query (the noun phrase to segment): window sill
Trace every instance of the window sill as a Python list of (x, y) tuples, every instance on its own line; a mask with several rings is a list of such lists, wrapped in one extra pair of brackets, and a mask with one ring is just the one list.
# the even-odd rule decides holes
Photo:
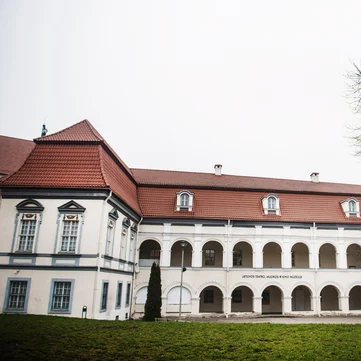
[(51, 310), (47, 312), (49, 313), (47, 314), (71, 314), (71, 311), (69, 310), (63, 310), (65, 311), (57, 310)]
[(36, 254), (32, 252), (34, 251), (24, 251), (18, 250), (14, 252), (17, 256), (19, 254), (23, 255), (27, 255), (32, 256)]
[(98, 312), (103, 313), (107, 311), (107, 309), (106, 309), (100, 309), (100, 311)]
[(8, 309), (4, 309), (4, 311), (2, 312), (7, 313), (25, 313), (28, 311), (26, 310), (16, 310)]

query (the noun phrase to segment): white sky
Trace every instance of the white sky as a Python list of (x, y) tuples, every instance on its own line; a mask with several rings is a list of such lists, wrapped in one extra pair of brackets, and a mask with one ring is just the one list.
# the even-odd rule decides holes
[(101, 1), (0, 0), (0, 134), (29, 139), (39, 137), (44, 117), (50, 134), (86, 118), (91, 122), (130, 167), (213, 172), (214, 163), (223, 163), (223, 173), (309, 180), (310, 172), (319, 171), (321, 180), (361, 184), (361, 159), (354, 157), (347, 139), (347, 125), (361, 120), (360, 116), (354, 115), (345, 98), (346, 82), (343, 76), (353, 61), (361, 64), (361, 0), (315, 1), (233, 1), (229, 0)]

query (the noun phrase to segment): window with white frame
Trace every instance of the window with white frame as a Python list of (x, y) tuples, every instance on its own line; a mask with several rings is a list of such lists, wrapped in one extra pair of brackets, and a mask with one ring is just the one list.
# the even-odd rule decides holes
[(105, 255), (111, 255), (112, 251), (112, 246), (114, 238), (115, 232), (115, 221), (110, 219), (108, 221), (108, 225), (106, 242)]
[(42, 212), (44, 208), (40, 203), (34, 200), (29, 199), (19, 203), (16, 207), (17, 211), (15, 223), (16, 224), (14, 236), (13, 241), (12, 252), (28, 252), (30, 253), (35, 252), (37, 239), (40, 225), (42, 217)]
[(346, 217), (360, 217), (360, 210), (359, 201), (355, 198), (350, 198), (341, 202), (342, 209)]
[(264, 212), (264, 214), (269, 214), (280, 215), (280, 199), (277, 195), (273, 194), (269, 194), (269, 195), (263, 197), (262, 200), (262, 204)]
[(116, 308), (121, 308), (122, 292), (123, 284), (122, 282), (118, 282), (116, 298)]
[(7, 289), (5, 297), (5, 304), (4, 311), (9, 312), (27, 312), (27, 306), (28, 296), (30, 285), (30, 279), (8, 279)]
[(192, 193), (186, 190), (182, 190), (184, 191), (177, 192), (176, 195), (176, 210), (179, 211), (193, 211), (194, 197), (194, 193)]
[(126, 306), (129, 306), (130, 302), (130, 296), (131, 288), (131, 284), (129, 283), (127, 283), (126, 298)]
[(78, 236), (79, 222), (78, 215), (64, 215), (63, 218), (62, 226), (61, 243), (61, 247), (60, 251), (63, 252), (74, 252), (76, 251), (76, 247)]
[(237, 251), (233, 251), (233, 266), (242, 266), (242, 251), (238, 250)]
[(123, 222), (122, 222), (121, 241), (121, 247), (120, 258), (122, 259), (126, 259), (127, 257), (126, 253), (127, 251), (128, 232), (128, 230), (130, 226), (130, 221), (128, 218), (124, 218)]
[(52, 281), (51, 296), (51, 300), (49, 310), (50, 313), (71, 313), (72, 296), (74, 284), (74, 280), (69, 280), (57, 279)]
[(59, 212), (58, 219), (58, 229), (56, 241), (58, 252), (73, 253), (79, 252), (80, 239), (82, 224), (83, 226), (85, 208), (81, 206), (77, 203), (73, 201), (70, 201), (62, 206), (58, 207)]
[(108, 293), (108, 289), (109, 285), (108, 281), (103, 281), (102, 293), (101, 300), (101, 306), (100, 310), (102, 311), (106, 311), (107, 307)]

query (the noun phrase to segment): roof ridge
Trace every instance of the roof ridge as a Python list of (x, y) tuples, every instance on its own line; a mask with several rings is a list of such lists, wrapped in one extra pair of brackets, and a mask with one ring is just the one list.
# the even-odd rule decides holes
[(33, 143), (33, 140), (29, 139), (31, 140), (27, 139), (19, 138), (5, 135), (1, 135), (0, 133), (0, 137), (2, 137), (14, 139), (27, 142), (32, 143)]
[(100, 140), (101, 141), (105, 142), (104, 138), (100, 135), (100, 134), (94, 127), (90, 122), (88, 119), (84, 119), (83, 122), (85, 122), (89, 127), (94, 136)]

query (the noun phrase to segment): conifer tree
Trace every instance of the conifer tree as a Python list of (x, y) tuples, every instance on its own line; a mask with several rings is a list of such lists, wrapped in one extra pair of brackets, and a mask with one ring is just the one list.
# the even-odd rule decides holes
[(161, 309), (162, 305), (161, 294), (161, 281), (160, 266), (153, 262), (150, 275), (148, 286), (147, 298), (145, 306), (145, 312), (143, 320), (146, 321), (155, 321), (155, 319), (161, 317)]

